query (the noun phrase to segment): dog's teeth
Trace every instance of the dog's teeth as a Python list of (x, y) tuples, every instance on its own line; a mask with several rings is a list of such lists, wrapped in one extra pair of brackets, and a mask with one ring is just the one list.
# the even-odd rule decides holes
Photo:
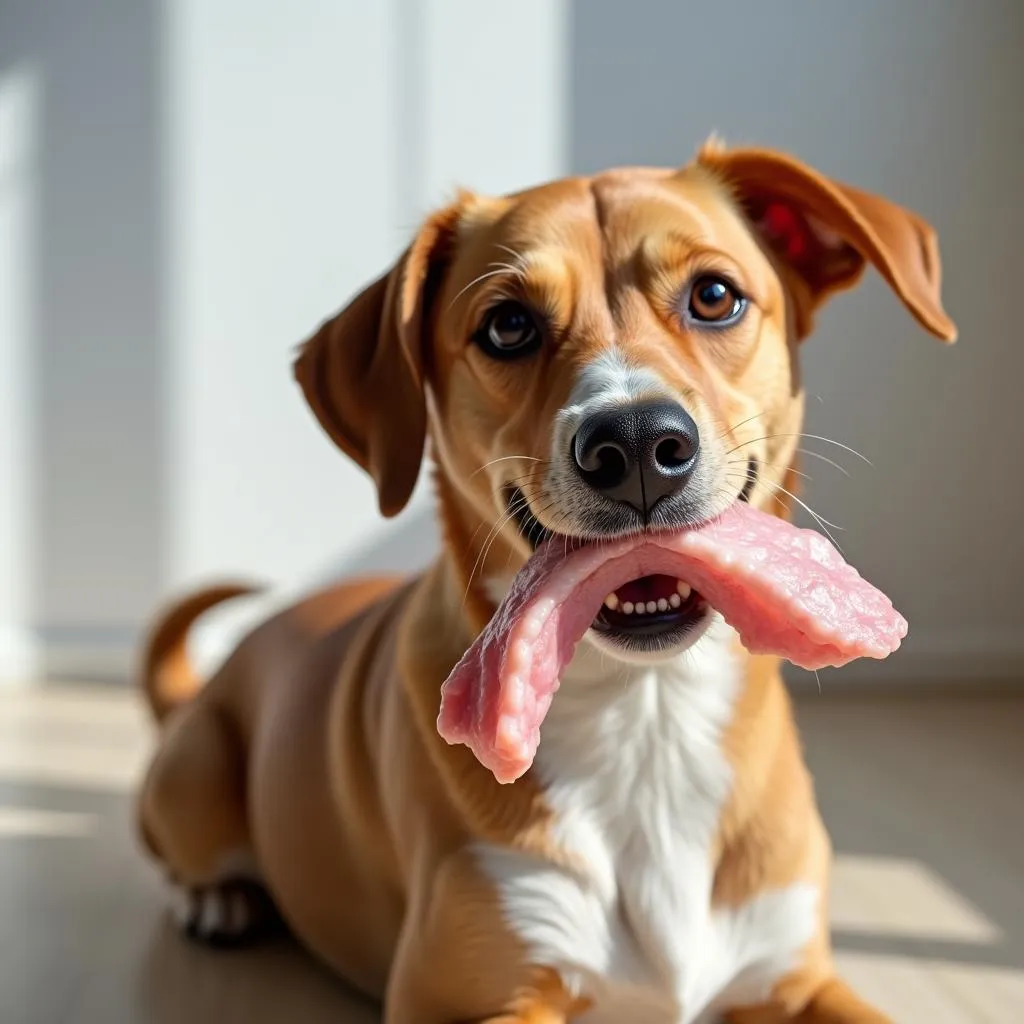
[(634, 607), (635, 614), (644, 614), (646, 611), (646, 607), (644, 602), (637, 602)]
[(691, 596), (692, 589), (690, 585), (681, 580), (677, 580), (676, 588), (679, 595), (682, 600), (686, 600)]
[(673, 593), (668, 600), (668, 604), (673, 608), (678, 608), (681, 606), (682, 600), (678, 593)]
[(657, 607), (658, 611), (664, 612), (668, 610), (669, 606), (668, 599), (662, 598), (657, 601)]
[(606, 597), (604, 601), (604, 606), (610, 610), (616, 610), (619, 606), (619, 601), (617, 595), (613, 592)]
[(621, 610), (624, 614), (628, 615), (634, 613), (634, 604), (629, 601), (624, 601), (621, 606)]
[(654, 600), (646, 602), (646, 611), (649, 613), (655, 613), (658, 609), (658, 603)]

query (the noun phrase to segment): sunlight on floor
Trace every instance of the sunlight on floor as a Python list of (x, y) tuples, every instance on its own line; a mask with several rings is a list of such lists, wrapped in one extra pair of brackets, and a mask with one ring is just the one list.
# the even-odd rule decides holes
[(0, 779), (104, 792), (131, 792), (143, 772), (153, 732), (138, 694), (118, 687), (22, 687), (0, 690)]
[[(1004, 1022), (1014, 1006), (1024, 1015), (1024, 964), (1020, 970), (983, 963), (987, 948), (1003, 939), (1002, 931), (923, 862), (907, 859), (838, 855), (833, 872), (831, 919), (834, 930), (844, 935), (856, 935), (891, 946), (883, 952), (841, 950), (836, 956), (841, 970), (863, 995), (886, 1007), (913, 1006), (915, 1016), (904, 1019), (939, 1024), (958, 1024), (964, 1020)], [(904, 955), (892, 949), (902, 941), (911, 948), (917, 939), (941, 954), (944, 941), (948, 946), (948, 956)], [(965, 946), (976, 946), (980, 963), (956, 963)]]
[[(44, 1021), (54, 1024), (126, 1024), (240, 1017), (256, 1023), (300, 1016), (308, 1024), (376, 1020), (373, 1010), (350, 996), (306, 956), (289, 945), (225, 958), (187, 945), (168, 925), (162, 879), (137, 849), (131, 795), (145, 766), (153, 731), (138, 693), (115, 687), (40, 687), (0, 688), (0, 950), (0, 1022)], [(837, 841), (831, 912), (839, 969), (860, 992), (903, 1024), (1007, 1024), (1024, 1019), (1024, 841), (1020, 829), (1004, 828), (1017, 796), (1005, 773), (1024, 774), (1018, 741), (1024, 701), (1005, 705), (933, 700), (903, 713), (891, 699), (866, 696), (843, 705), (818, 700), (806, 706), (802, 726), (826, 819)], [(990, 779), (984, 805), (973, 800), (977, 789), (926, 791), (930, 771), (911, 778), (907, 767), (929, 756), (922, 744), (948, 745), (952, 734), (963, 744), (957, 774), (972, 770)], [(863, 762), (859, 737), (873, 735), (878, 782)]]
[(41, 810), (16, 807), (0, 806), (0, 840), (7, 838), (80, 838), (95, 835), (99, 825), (99, 820), (96, 815)]
[(1000, 930), (923, 863), (911, 860), (847, 855), (840, 854), (834, 863), (831, 914), (833, 927), (849, 932), (891, 935), (909, 938), (948, 939), (982, 943), (997, 941), (1001, 936)]
[(854, 953), (841, 953), (836, 957), (840, 971), (862, 996), (889, 1011), (902, 1024), (959, 1024), (979, 1022), (986, 1024), (1011, 1024), (1024, 1018), (1024, 969), (1003, 968), (979, 964), (964, 964), (906, 956)]

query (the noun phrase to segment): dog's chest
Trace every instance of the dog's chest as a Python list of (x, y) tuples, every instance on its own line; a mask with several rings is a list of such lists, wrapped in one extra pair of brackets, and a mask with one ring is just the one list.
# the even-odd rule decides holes
[(537, 767), (558, 822), (554, 839), (580, 863), (579, 872), (550, 867), (494, 847), (480, 852), (487, 870), (497, 883), (507, 922), (530, 949), (538, 965), (557, 967), (566, 983), (594, 1000), (587, 1022), (628, 1020), (686, 1024), (716, 1020), (717, 1007), (760, 1000), (794, 963), (815, 925), (815, 893), (801, 888), (766, 894), (737, 909), (715, 910), (711, 904), (714, 869), (712, 849), (722, 809), (732, 788), (732, 770), (721, 744), (739, 686), (726, 629), (719, 628), (672, 666), (621, 669), (593, 682), (579, 678), (591, 666), (574, 664), (545, 721)]

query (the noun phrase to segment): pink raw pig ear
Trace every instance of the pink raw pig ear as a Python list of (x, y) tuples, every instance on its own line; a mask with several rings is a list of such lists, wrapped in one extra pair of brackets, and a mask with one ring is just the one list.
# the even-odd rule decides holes
[(932, 334), (946, 341), (955, 341), (956, 327), (941, 305), (941, 267), (936, 231), (920, 216), (885, 199), (832, 180), (791, 157), (766, 149), (728, 149), (714, 142), (701, 149), (696, 164), (712, 172), (728, 188), (768, 248), (775, 254), (796, 303), (798, 336), (802, 338), (812, 331), (814, 311), (833, 293), (854, 286), (868, 261), (874, 266), (918, 322)]

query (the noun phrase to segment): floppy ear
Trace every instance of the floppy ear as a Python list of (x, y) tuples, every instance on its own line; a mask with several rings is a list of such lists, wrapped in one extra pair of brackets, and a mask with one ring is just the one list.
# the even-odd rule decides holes
[(426, 438), (426, 406), (424, 388), (424, 367), (428, 305), (448, 253), (460, 211), (458, 202), (432, 215), (393, 269), (363, 290), (345, 309), (328, 321), (302, 346), (293, 370), (307, 402), (327, 435), (348, 455), (373, 477), (377, 487), (380, 511), (386, 516), (396, 515), (407, 504), (418, 478)]
[(831, 292), (851, 287), (860, 278), (866, 260), (871, 262), (914, 317), (933, 335), (950, 342), (956, 339), (956, 326), (941, 307), (941, 267), (936, 232), (924, 219), (894, 203), (830, 179), (787, 155), (764, 149), (728, 149), (711, 142), (701, 150), (696, 161), (727, 184), (766, 243), (788, 269), (797, 303), (797, 334), (802, 338), (811, 332), (814, 311)]

